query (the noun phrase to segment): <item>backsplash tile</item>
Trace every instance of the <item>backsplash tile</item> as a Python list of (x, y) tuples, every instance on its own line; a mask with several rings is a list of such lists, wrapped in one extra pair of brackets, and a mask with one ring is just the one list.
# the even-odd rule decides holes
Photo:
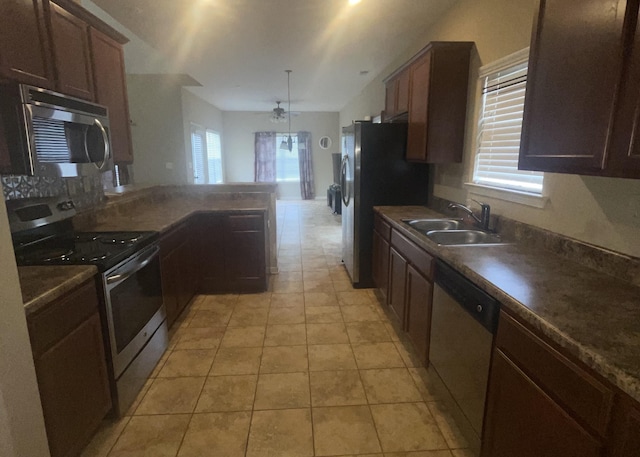
[(7, 200), (59, 196), (67, 195), (74, 201), (76, 208), (80, 211), (92, 208), (104, 200), (104, 196), (102, 179), (100, 175), (88, 177), (66, 178), (47, 177), (16, 175), (5, 175), (0, 177), (2, 183), (4, 199)]

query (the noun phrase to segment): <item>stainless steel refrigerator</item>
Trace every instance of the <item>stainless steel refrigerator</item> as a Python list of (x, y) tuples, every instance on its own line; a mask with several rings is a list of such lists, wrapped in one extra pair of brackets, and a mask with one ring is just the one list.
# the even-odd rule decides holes
[(407, 124), (393, 123), (376, 124), (362, 121), (357, 121), (342, 130), (342, 143), (341, 184), (343, 205), (342, 210), (342, 258), (354, 287), (359, 288), (373, 287), (372, 268), (373, 218), (373, 206), (392, 205), (427, 205), (429, 167), (425, 164), (408, 163), (405, 159)]

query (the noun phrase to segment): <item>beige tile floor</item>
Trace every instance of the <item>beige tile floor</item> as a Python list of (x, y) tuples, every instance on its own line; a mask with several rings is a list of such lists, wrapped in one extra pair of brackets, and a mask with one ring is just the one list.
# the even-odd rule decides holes
[(118, 420), (107, 420), (84, 452), (82, 457), (199, 456), (242, 457), (364, 456), (375, 457), (468, 457), (473, 455), (441, 403), (433, 397), (423, 381), (424, 371), (398, 337), (392, 323), (371, 290), (353, 290), (341, 262), (341, 229), (339, 216), (332, 215), (323, 201), (277, 203), (279, 274), (272, 277), (268, 293), (249, 295), (196, 296), (172, 330), (170, 347), (126, 416)]

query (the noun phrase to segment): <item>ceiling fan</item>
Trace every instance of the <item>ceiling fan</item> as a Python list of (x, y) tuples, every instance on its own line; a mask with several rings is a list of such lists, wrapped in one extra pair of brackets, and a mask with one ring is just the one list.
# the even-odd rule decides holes
[(287, 121), (287, 115), (285, 109), (280, 107), (280, 105), (281, 101), (276, 101), (277, 107), (272, 110), (271, 116), (270, 118), (271, 122), (278, 123), (283, 123)]

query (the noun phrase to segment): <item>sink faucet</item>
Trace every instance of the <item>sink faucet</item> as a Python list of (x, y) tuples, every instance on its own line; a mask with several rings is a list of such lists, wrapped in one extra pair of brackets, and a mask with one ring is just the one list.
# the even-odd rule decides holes
[(468, 207), (464, 205), (457, 203), (450, 203), (448, 206), (449, 209), (461, 209), (474, 219), (480, 227), (484, 230), (489, 231), (490, 209), (490, 205), (474, 200), (473, 201), (479, 204), (481, 208), (481, 213), (480, 218), (476, 216), (472, 210)]

